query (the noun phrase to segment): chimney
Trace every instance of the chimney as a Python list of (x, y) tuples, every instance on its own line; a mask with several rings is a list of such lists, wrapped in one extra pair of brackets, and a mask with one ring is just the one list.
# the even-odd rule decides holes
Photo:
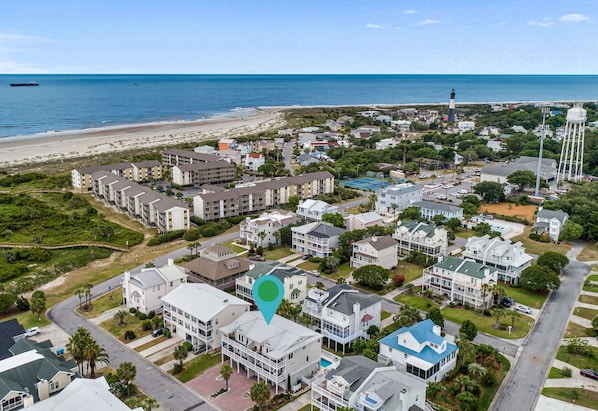
[(432, 330), (435, 335), (440, 336), (441, 336), (441, 327), (438, 325), (434, 325)]
[(125, 277), (125, 281), (127, 284), (130, 280), (130, 275), (131, 277), (130, 271), (125, 271), (124, 275)]
[(441, 255), (437, 257), (437, 262), (439, 263), (443, 261), (443, 256)]
[(375, 236), (376, 235), (372, 236), (372, 242), (376, 242), (377, 241), (377, 237)]
[(49, 384), (47, 380), (43, 379), (42, 379), (37, 383), (38, 395), (40, 399), (40, 400), (44, 400), (48, 398), (50, 393), (49, 390)]
[(490, 275), (490, 270), (489, 268), (485, 268), (484, 271), (484, 277), (489, 277)]
[(170, 266), (173, 266), (174, 264), (174, 259), (170, 258), (168, 260), (168, 264), (166, 265)]

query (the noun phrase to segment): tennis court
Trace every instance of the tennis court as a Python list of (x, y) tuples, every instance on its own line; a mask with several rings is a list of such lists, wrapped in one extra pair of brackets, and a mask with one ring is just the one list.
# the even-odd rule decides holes
[(376, 191), (381, 188), (388, 186), (388, 182), (372, 178), (360, 178), (349, 181), (346, 181), (342, 183), (343, 186), (360, 190)]

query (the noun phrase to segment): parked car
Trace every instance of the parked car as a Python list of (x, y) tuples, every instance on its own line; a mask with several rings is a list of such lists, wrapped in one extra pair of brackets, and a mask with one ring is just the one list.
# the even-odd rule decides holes
[(500, 304), (504, 307), (511, 307), (515, 302), (512, 298), (508, 296), (504, 296)]
[(263, 256), (257, 255), (252, 255), (254, 256), (250, 256), (249, 259), (255, 261), (265, 261), (265, 258)]
[(29, 337), (34, 336), (40, 334), (40, 328), (38, 327), (32, 327), (26, 330), (26, 337)]
[(153, 330), (151, 334), (153, 338), (154, 337), (157, 337), (164, 334), (164, 328), (160, 328)]
[(444, 195), (437, 195), (436, 198), (441, 200), (445, 200), (448, 198)]
[(311, 256), (307, 254), (302, 256), (302, 260), (308, 260), (310, 257)]
[(518, 305), (515, 307), (515, 311), (516, 310), (523, 313), (528, 314), (532, 314), (532, 309), (526, 306), (522, 305)]
[(580, 372), (581, 375), (595, 380), (598, 380), (598, 372), (597, 372), (592, 369), (581, 369)]
[(466, 189), (461, 189), (460, 188), (459, 193), (463, 194), (467, 194), (468, 192), (468, 190)]

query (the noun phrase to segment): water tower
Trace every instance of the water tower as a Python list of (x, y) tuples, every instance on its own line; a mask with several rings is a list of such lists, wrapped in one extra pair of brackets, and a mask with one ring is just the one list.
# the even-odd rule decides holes
[(586, 110), (577, 106), (568, 110), (566, 120), (565, 134), (562, 141), (562, 147), (557, 175), (557, 182), (562, 180), (577, 181), (581, 181), (583, 176), (583, 156), (584, 146), (585, 126), (587, 114)]

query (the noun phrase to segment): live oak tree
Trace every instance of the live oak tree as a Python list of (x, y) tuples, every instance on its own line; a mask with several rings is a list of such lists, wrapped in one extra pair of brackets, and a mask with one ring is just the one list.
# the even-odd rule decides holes
[(487, 203), (495, 203), (499, 202), (504, 201), (505, 197), (504, 190), (502, 184), (494, 182), (487, 181), (481, 182), (476, 185), (474, 191), (475, 193), (480, 195)]
[(558, 274), (550, 268), (536, 264), (532, 264), (531, 266), (522, 271), (520, 279), (522, 286), (532, 291), (544, 291), (555, 290), (560, 287), (560, 279)]
[(389, 277), (388, 271), (380, 266), (374, 265), (367, 265), (361, 267), (357, 269), (353, 272), (353, 278), (361, 284), (371, 288), (377, 290), (381, 289), (386, 283)]
[(560, 273), (563, 268), (569, 263), (569, 259), (564, 255), (556, 252), (552, 252), (548, 251), (537, 258), (537, 264), (543, 266), (547, 267), (551, 269), (557, 273)]
[(345, 227), (345, 221), (343, 215), (339, 213), (325, 213), (322, 217), (322, 222), (327, 222), (332, 224), (336, 227), (343, 228)]
[(564, 224), (559, 237), (559, 241), (574, 241), (580, 238), (584, 233), (584, 229), (582, 225), (575, 222), (571, 220), (567, 220)]
[(507, 178), (507, 180), (510, 184), (517, 185), (519, 189), (519, 191), (523, 191), (526, 187), (531, 187), (535, 186), (536, 180), (536, 175), (533, 171), (529, 170), (519, 170), (510, 174)]

